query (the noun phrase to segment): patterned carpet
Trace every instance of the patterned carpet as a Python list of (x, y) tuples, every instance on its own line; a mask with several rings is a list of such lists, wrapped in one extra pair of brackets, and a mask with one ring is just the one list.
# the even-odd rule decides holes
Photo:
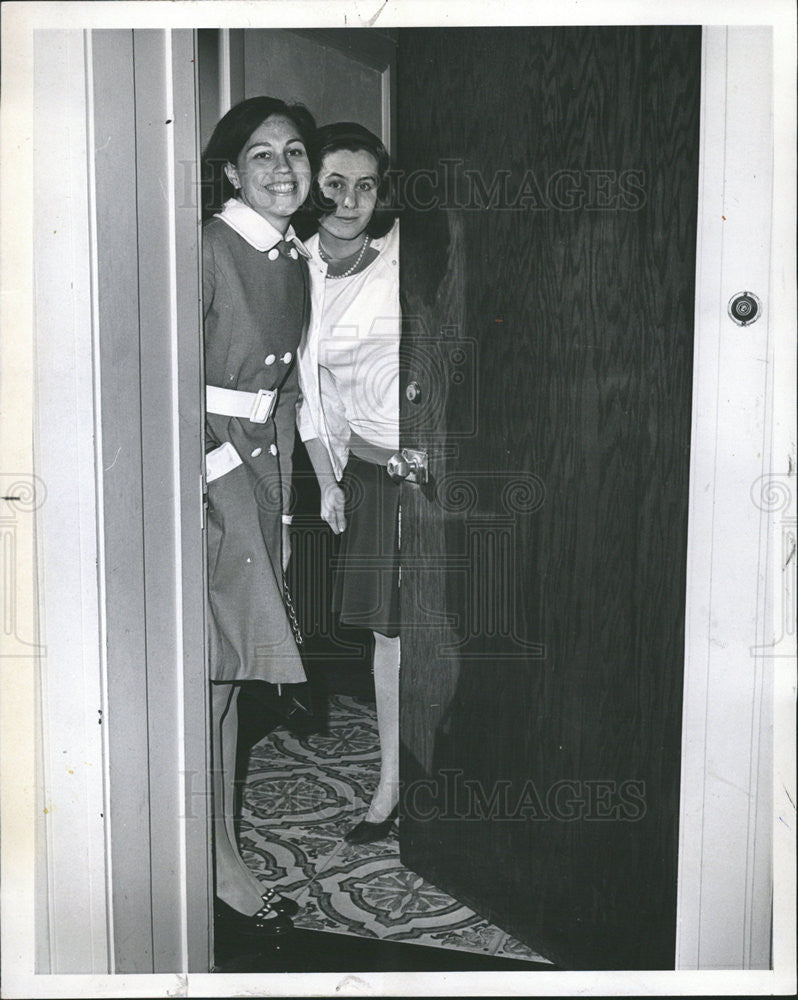
[(383, 840), (368, 845), (348, 845), (342, 835), (364, 812), (380, 773), (374, 706), (345, 695), (331, 695), (328, 733), (298, 737), (278, 728), (252, 748), (243, 802), (241, 845), (245, 860), (263, 879), (297, 900), (304, 907), (294, 919), (296, 927), (541, 962), (545, 959), (401, 864), (396, 828)]

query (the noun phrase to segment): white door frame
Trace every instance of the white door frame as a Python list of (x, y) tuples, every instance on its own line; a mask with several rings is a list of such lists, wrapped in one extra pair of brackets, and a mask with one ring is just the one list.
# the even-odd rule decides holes
[[(23, 495), (18, 509), (3, 510), (3, 554), (7, 562), (29, 531), (39, 547), (32, 593), (38, 612), (31, 624), (13, 621), (19, 640), (4, 655), (28, 658), (26, 670), (40, 679), (32, 706), (38, 727), (35, 924), (36, 967), (39, 974), (208, 971), (211, 954), (207, 672), (205, 659), (202, 467), (202, 383), (195, 37), (193, 30), (114, 30), (41, 30), (28, 38), (35, 53), (33, 178), (34, 302), (34, 472), (7, 489)], [(19, 879), (15, 865), (4, 869), (4, 898)], [(18, 912), (17, 904), (3, 907), (3, 916)]]
[[(788, 286), (779, 270), (787, 244), (779, 246), (779, 231), (773, 231), (774, 133), (772, 120), (774, 39), (771, 27), (704, 27), (694, 373), (685, 641), (685, 666), (676, 966), (680, 969), (766, 969), (771, 967), (771, 914), (774, 822), (773, 672), (794, 649), (796, 627), (783, 617), (779, 560), (774, 541), (782, 532), (784, 518), (795, 517), (795, 487), (786, 474), (795, 461), (775, 413), (773, 373), (789, 365), (790, 340), (777, 318), (791, 316)], [(737, 326), (726, 309), (733, 294), (751, 290), (762, 300), (763, 315), (749, 326)], [(783, 491), (792, 496), (791, 513), (775, 501)], [(779, 787), (778, 809), (789, 806), (784, 787)]]
[(96, 254), (97, 405), (101, 436), (98, 473), (102, 484), (103, 561), (99, 572), (105, 599), (110, 842), (113, 969), (117, 972), (207, 971), (211, 952), (211, 882), (208, 777), (208, 689), (205, 650), (205, 601), (202, 478), (203, 450), (200, 229), (196, 166), (198, 150), (195, 31), (188, 29), (103, 29), (89, 32), (90, 158), (93, 164), (93, 220)]
[[(86, 38), (81, 31), (42, 31), (34, 38), (34, 281), (35, 369), (34, 464), (37, 489), (37, 573), (41, 597), (39, 670), (39, 779), (40, 847), (36, 857), (38, 881), (48, 889), (37, 894), (40, 910), (37, 922), (37, 966), (42, 971), (105, 973), (109, 968), (107, 835), (107, 740), (102, 607), (97, 571), (100, 543), (97, 530), (100, 501), (95, 470), (94, 352), (92, 294), (93, 279), (87, 155)], [(58, 161), (46, 153), (56, 145), (63, 152)]]

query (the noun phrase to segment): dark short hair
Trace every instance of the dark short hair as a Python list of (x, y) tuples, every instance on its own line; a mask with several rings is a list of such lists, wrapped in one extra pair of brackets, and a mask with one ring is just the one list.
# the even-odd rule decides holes
[(310, 151), (313, 179), (308, 205), (309, 213), (318, 219), (333, 212), (336, 208), (335, 203), (325, 197), (318, 184), (318, 178), (325, 156), (340, 150), (347, 150), (352, 152), (365, 151), (376, 159), (378, 180), (377, 205), (365, 231), (369, 236), (376, 238), (386, 235), (392, 227), (397, 214), (392, 205), (390, 167), (390, 156), (382, 141), (368, 129), (354, 122), (337, 122), (322, 126), (317, 129), (311, 143)]
[(289, 105), (277, 98), (262, 96), (247, 99), (233, 106), (218, 122), (203, 154), (201, 172), (202, 210), (203, 218), (207, 218), (218, 212), (228, 199), (235, 196), (235, 189), (226, 176), (225, 167), (227, 163), (235, 164), (248, 139), (257, 128), (270, 117), (277, 115), (287, 118), (295, 125), (309, 154), (315, 130), (315, 122), (309, 111), (301, 104)]

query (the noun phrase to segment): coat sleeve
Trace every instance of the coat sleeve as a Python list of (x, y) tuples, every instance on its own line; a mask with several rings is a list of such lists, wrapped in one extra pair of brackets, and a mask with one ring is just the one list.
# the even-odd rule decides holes
[[(203, 267), (203, 342), (204, 350), (207, 360), (208, 346), (214, 334), (209, 317), (216, 293), (216, 267), (211, 239), (203, 238), (202, 245)], [(221, 443), (214, 434), (207, 420), (205, 426), (204, 450), (206, 454), (210, 451), (218, 447)]]
[(216, 283), (215, 262), (212, 244), (210, 239), (206, 236), (203, 240), (202, 246), (203, 264), (203, 315), (206, 319), (213, 304)]
[(289, 513), (292, 475), (292, 456), (295, 440), (296, 418), (296, 410), (299, 392), (297, 368), (295, 364), (285, 380), (280, 390), (274, 417), (282, 493), (282, 513)]

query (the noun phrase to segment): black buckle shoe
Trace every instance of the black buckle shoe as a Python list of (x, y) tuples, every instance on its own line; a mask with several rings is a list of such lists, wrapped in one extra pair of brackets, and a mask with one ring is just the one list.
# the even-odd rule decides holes
[(273, 888), (269, 888), (262, 896), (266, 908), (280, 915), (291, 917), (295, 915), (299, 912), (300, 908), (297, 902), (291, 898), (282, 896), (276, 892)]
[(217, 898), (214, 905), (214, 914), (222, 932), (222, 937), (255, 939), (266, 942), (289, 934), (293, 928), (293, 924), (286, 914), (276, 914), (270, 905), (265, 905), (252, 915), (247, 915), (236, 910)]

